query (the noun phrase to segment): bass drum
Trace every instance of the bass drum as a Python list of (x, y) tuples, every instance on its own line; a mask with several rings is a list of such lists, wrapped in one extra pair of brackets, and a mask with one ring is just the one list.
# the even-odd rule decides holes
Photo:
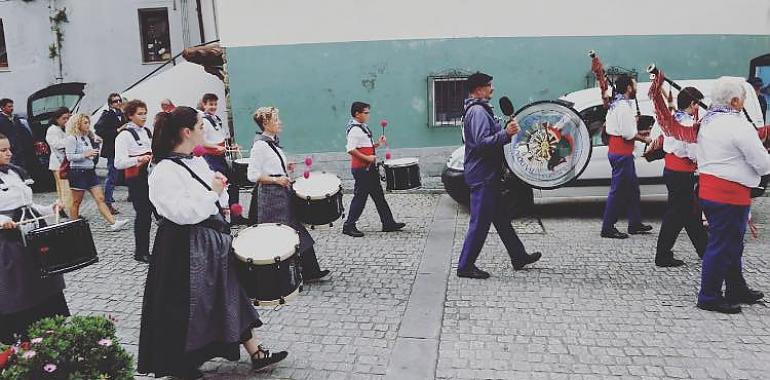
[(505, 161), (511, 172), (525, 183), (537, 189), (554, 189), (565, 185), (579, 177), (589, 163), (592, 150), (590, 135), (587, 127), (576, 111), (566, 103), (557, 101), (537, 101), (522, 108), (513, 116), (519, 125), (520, 130), (510, 143), (504, 146)]

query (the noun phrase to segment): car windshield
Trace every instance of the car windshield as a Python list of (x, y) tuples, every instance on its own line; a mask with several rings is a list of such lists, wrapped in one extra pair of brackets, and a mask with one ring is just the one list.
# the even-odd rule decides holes
[(27, 115), (31, 117), (52, 112), (61, 107), (66, 107), (70, 109), (73, 109), (79, 100), (81, 96), (73, 94), (68, 94), (64, 95), (54, 95), (34, 100), (32, 103), (32, 115)]

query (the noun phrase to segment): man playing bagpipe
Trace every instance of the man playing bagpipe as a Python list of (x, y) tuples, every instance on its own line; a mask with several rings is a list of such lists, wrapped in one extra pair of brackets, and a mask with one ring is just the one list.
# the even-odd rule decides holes
[[(662, 137), (662, 147), (665, 154), (665, 163), (663, 176), (668, 192), (668, 200), (658, 239), (655, 260), (655, 265), (659, 267), (675, 267), (683, 265), (684, 261), (674, 258), (672, 249), (681, 230), (685, 229), (699, 257), (703, 257), (707, 241), (707, 234), (701, 220), (701, 213), (695, 199), (695, 186), (697, 179), (695, 173), (697, 169), (695, 140), (698, 130), (697, 119), (699, 103), (704, 97), (700, 91), (693, 87), (683, 88), (677, 96), (677, 109), (672, 113), (667, 105), (662, 89), (664, 78), (662, 72), (658, 72), (650, 86), (649, 97), (653, 102), (658, 123), (664, 131), (677, 131)], [(660, 143), (659, 139), (652, 143), (652, 150)], [(674, 98), (669, 91), (668, 95), (669, 101)]]
[(650, 142), (648, 134), (641, 134), (637, 129), (637, 120), (633, 105), (636, 94), (636, 81), (626, 74), (619, 76), (615, 82), (615, 94), (609, 108), (606, 119), (606, 132), (609, 136), (609, 145), (608, 158), (612, 168), (611, 186), (606, 203), (601, 234), (603, 238), (625, 239), (629, 235), (619, 231), (615, 228), (622, 206), (625, 206), (628, 218), (628, 234), (644, 234), (652, 230), (651, 226), (643, 224), (641, 219), (639, 182), (636, 173), (633, 150), (634, 152), (635, 141)]
[[(697, 154), (699, 170), (699, 194), (701, 205), (709, 223), (709, 236), (703, 259), (701, 285), (697, 305), (701, 309), (726, 313), (741, 313), (740, 304), (753, 304), (763, 298), (765, 294), (748, 288), (742, 272), (743, 238), (747, 228), (750, 209), (752, 188), (759, 187), (762, 176), (770, 174), (770, 156), (757, 135), (757, 131), (742, 112), (747, 92), (739, 79), (722, 77), (717, 80), (712, 92), (712, 104), (702, 122), (697, 138)], [(725, 286), (724, 295), (721, 288), (724, 282)]]

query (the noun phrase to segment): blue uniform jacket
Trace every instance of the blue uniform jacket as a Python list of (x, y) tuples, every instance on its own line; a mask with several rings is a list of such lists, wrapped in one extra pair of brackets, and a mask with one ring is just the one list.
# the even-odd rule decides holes
[(492, 183), (498, 180), (502, 173), (504, 161), (503, 145), (507, 144), (511, 139), (493, 115), (491, 106), (485, 101), (470, 98), (465, 100), (466, 113), (464, 119), (465, 156), (464, 163), (464, 176), (466, 184), (472, 187)]

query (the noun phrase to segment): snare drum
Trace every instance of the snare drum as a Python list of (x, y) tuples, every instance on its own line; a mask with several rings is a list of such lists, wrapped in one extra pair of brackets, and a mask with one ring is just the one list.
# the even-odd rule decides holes
[(52, 275), (70, 272), (93, 264), (98, 261), (97, 253), (90, 228), (88, 222), (83, 219), (79, 219), (35, 229), (25, 235), (28, 251), (38, 256), (40, 263), (41, 277), (45, 278)]
[(297, 218), (305, 224), (312, 225), (321, 225), (330, 224), (343, 216), (344, 209), (342, 201), (342, 184), (340, 179), (336, 175), (323, 172), (311, 172), (309, 178), (299, 177), (293, 185), (293, 189), (296, 195), (294, 199), (294, 206)]
[(292, 227), (275, 223), (265, 223), (252, 226), (240, 231), (233, 240), (233, 248), (238, 261), (236, 268), (241, 284), (256, 306), (270, 306), (281, 305), (294, 298), (302, 289), (302, 282), (298, 251), (299, 245), (299, 235)]
[(399, 159), (389, 160), (385, 161), (383, 165), (385, 172), (386, 189), (389, 191), (400, 190), (408, 190), (421, 187), (421, 180), (418, 162), (418, 158), (401, 158)]
[(252, 187), (256, 184), (248, 180), (248, 176), (247, 174), (249, 163), (249, 158), (240, 158), (232, 161), (232, 177), (230, 180), (233, 185), (239, 188), (245, 188)]

